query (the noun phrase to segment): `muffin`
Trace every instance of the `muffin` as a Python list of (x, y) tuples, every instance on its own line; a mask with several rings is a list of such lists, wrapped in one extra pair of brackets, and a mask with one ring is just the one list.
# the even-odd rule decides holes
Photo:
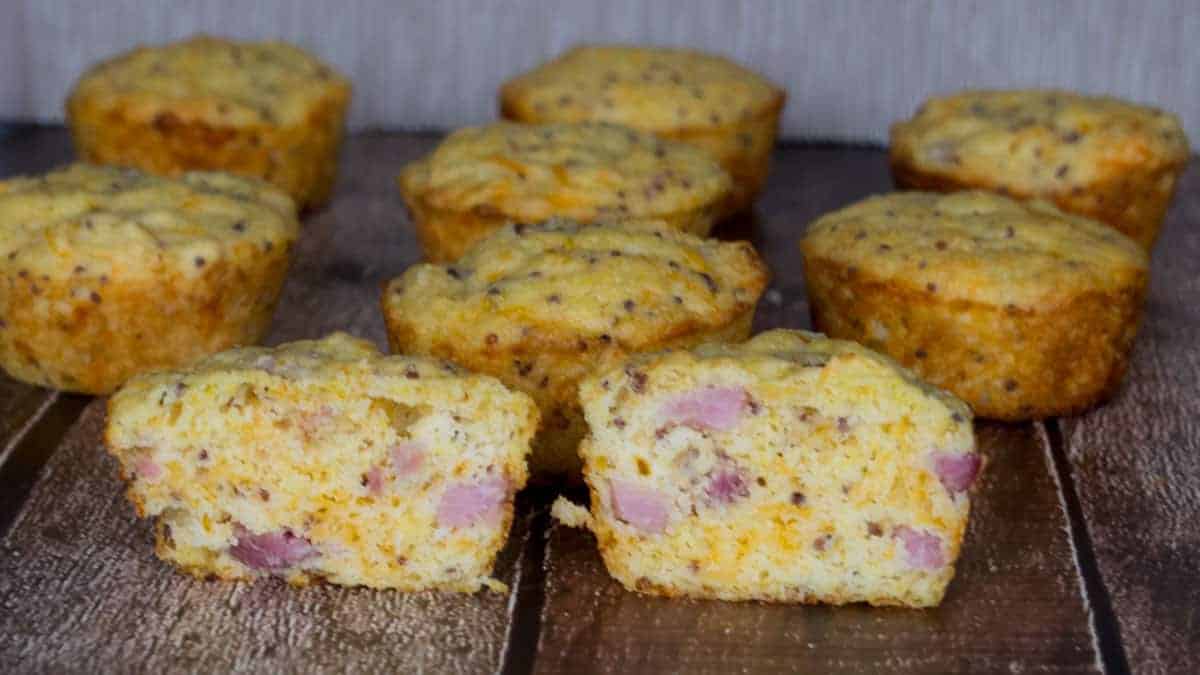
[(921, 607), (938, 605), (953, 574), (971, 506), (967, 494), (981, 467), (967, 407), (952, 396), (926, 384), (889, 359), (860, 346), (801, 331), (776, 330), (761, 334), (741, 345), (704, 345), (692, 350), (637, 356), (586, 378), (579, 389), (590, 433), (580, 448), (591, 496), (591, 512), (560, 499), (553, 510), (560, 520), (592, 529), (609, 573), (630, 590), (671, 597), (842, 604), (854, 602)]
[(1153, 246), (1176, 186), (1189, 158), (1188, 142), (1177, 118), (1160, 110), (1105, 97), (1094, 97), (1049, 90), (974, 91), (928, 100), (912, 119), (892, 126), (890, 160), (896, 184), (902, 188), (943, 191), (983, 189), (1023, 199), (1037, 198), (1054, 202), (1061, 209), (1107, 223), (1140, 243), (1147, 251)]
[(577, 47), (538, 68), (505, 82), (500, 93), (501, 114), (507, 119), (529, 123), (604, 121), (621, 124), (700, 147), (717, 159), (733, 178), (734, 190), (726, 206), (730, 212), (748, 208), (765, 183), (786, 93), (758, 74), (719, 56), (691, 50), (608, 45)]
[(497, 377), (511, 387), (530, 393), (542, 411), (542, 427), (534, 441), (531, 467), (540, 478), (578, 479), (577, 444), (586, 431), (576, 392), (580, 379), (635, 352), (689, 346), (708, 340), (742, 340), (748, 335), (756, 304), (767, 283), (767, 269), (749, 244), (703, 240), (653, 221), (585, 224), (559, 219), (536, 225), (511, 224), (479, 243), (453, 266), (418, 264), (388, 284), (381, 299), (391, 346), (395, 352), (436, 356)]
[(509, 391), (493, 378), (468, 374), (449, 364), (421, 358), (383, 356), (369, 343), (338, 332), (322, 340), (289, 343), (274, 349), (244, 348), (219, 353), (184, 370), (140, 375), (110, 398), (105, 440), (110, 453), (119, 460), (130, 498), (140, 517), (156, 517), (157, 556), (192, 575), (230, 580), (278, 576), (297, 586), (320, 578), (336, 584), (407, 590), (437, 589), (472, 592), (483, 586), (504, 587), (489, 577), (495, 556), (505, 542), (513, 514), (513, 495), (527, 480), (526, 454), (537, 423), (537, 408), (526, 395)]
[(601, 217), (643, 217), (661, 220), (678, 229), (703, 236), (709, 232), (730, 189), (730, 178), (709, 156), (692, 147), (619, 126), (607, 124), (559, 124), (542, 126), (499, 123), (483, 127), (462, 129), (450, 135), (428, 157), (408, 165), (399, 178), (400, 188), (416, 226), (427, 259), (436, 262), (455, 261), (473, 244), (508, 222), (538, 222), (558, 215), (587, 223)]
[(220, 170), (264, 179), (287, 191), (301, 207), (313, 207), (328, 200), (335, 177), (346, 109), (350, 98), (350, 82), (311, 55), (292, 45), (275, 42), (236, 42), (202, 36), (158, 47), (141, 47), (98, 64), (80, 77), (66, 103), (66, 116), (78, 154), (89, 162), (132, 166), (170, 177), (191, 170)]
[(187, 173), (174, 180), (152, 176), (135, 170), (77, 164), (44, 175), (0, 181), (0, 364), (13, 378), (37, 385), (93, 394), (107, 394), (138, 372), (178, 366), (232, 346), (258, 342), (268, 329), (299, 227), (292, 200), (281, 191), (263, 182), (219, 173)]
[(1043, 202), (1023, 203), (985, 192), (937, 193), (906, 192), (871, 198), (816, 220), (800, 243), (815, 326), (834, 337), (854, 340), (888, 354), (936, 385), (948, 389), (967, 401), (978, 416), (1006, 420), (1021, 420), (1076, 413), (1108, 397), (1120, 383), (1139, 324), (1148, 276), (1146, 253), (1133, 240), (1101, 223), (1064, 213)]

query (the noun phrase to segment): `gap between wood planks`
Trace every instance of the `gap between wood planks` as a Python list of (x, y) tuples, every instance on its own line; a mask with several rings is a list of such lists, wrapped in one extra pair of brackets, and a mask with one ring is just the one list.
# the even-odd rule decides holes
[[(1089, 529), (1083, 512), (1058, 419), (1050, 419), (1039, 425), (1048, 454), (1047, 465), (1056, 483), (1069, 528), (1069, 534), (1084, 598), (1088, 605), (1098, 665), (1107, 673), (1122, 675), (1131, 672), (1110, 594), (1101, 575)], [(555, 492), (547, 488), (533, 488), (522, 495), (524, 517), (529, 521), (528, 535), (522, 544), (509, 611), (510, 621), (501, 659), (500, 673), (516, 675), (534, 672), (545, 603), (545, 563), (546, 545), (552, 526), (549, 508)], [(85, 396), (58, 393), (49, 399), (11, 441), (0, 464), (0, 536), (7, 534), (21, 513), (22, 506), (51, 456), (91, 399)]]
[(1059, 496), (1066, 514), (1070, 539), (1085, 601), (1091, 618), (1094, 645), (1103, 671), (1113, 675), (1124, 675), (1131, 672), (1110, 594), (1100, 572), (1093, 543), (1082, 508), (1058, 418), (1050, 418), (1039, 424), (1049, 456), (1047, 464), (1057, 484)]
[(13, 438), (0, 461), (0, 537), (6, 536), (18, 517), (31, 490), (41, 476), (42, 470), (51, 456), (58, 448), (67, 431), (74, 425), (91, 398), (83, 395), (67, 394), (59, 392), (52, 395)]

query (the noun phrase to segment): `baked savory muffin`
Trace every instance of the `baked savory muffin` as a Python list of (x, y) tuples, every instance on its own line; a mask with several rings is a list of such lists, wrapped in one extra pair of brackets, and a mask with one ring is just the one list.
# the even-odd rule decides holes
[(207, 37), (197, 37), (158, 47), (142, 47), (100, 63), (83, 74), (66, 102), (67, 120), (79, 155), (87, 161), (138, 167), (159, 174), (173, 176), (189, 170), (221, 170), (264, 179), (287, 191), (302, 208), (326, 202), (335, 178), (345, 113), (350, 97), (350, 83), (314, 57), (293, 45), (276, 42), (235, 42)]
[(93, 394), (107, 394), (138, 372), (181, 365), (231, 346), (257, 342), (268, 329), (299, 227), (292, 200), (281, 191), (263, 182), (219, 173), (187, 173), (174, 180), (152, 176), (134, 170), (78, 164), (41, 176), (0, 181), (0, 364), (12, 377), (33, 384)]
[(418, 264), (387, 284), (382, 301), (391, 346), (397, 352), (437, 356), (497, 377), (510, 386), (530, 393), (541, 407), (543, 425), (535, 441), (531, 465), (537, 474), (578, 478), (577, 445), (585, 430), (577, 396), (578, 380), (635, 352), (690, 345), (709, 340), (742, 340), (748, 335), (756, 304), (767, 283), (767, 269), (749, 244), (706, 241), (653, 222), (579, 224), (568, 220), (553, 220), (537, 225), (509, 225), (480, 243), (452, 266)]
[(733, 178), (735, 188), (727, 206), (733, 211), (748, 208), (765, 183), (786, 93), (761, 76), (720, 56), (690, 50), (612, 45), (578, 46), (536, 69), (505, 82), (500, 93), (501, 113), (508, 119), (529, 123), (601, 121), (621, 124), (700, 147), (716, 157)]
[(431, 588), (468, 592), (502, 585), (489, 578), (495, 556), (504, 543), (513, 515), (512, 497), (527, 481), (526, 455), (537, 424), (537, 408), (526, 395), (509, 391), (493, 378), (468, 374), (449, 364), (422, 358), (384, 357), (369, 343), (338, 332), (322, 340), (294, 342), (274, 349), (246, 348), (223, 352), (182, 371), (153, 373), (134, 378), (110, 399), (106, 441), (109, 452), (119, 459), (130, 499), (141, 517), (157, 517), (157, 555), (193, 575), (246, 580), (275, 574), (298, 586), (320, 578), (336, 584), (415, 590)]
[(716, 220), (718, 207), (730, 192), (729, 176), (708, 156), (692, 147), (611, 124), (529, 125), (498, 123), (482, 127), (462, 129), (448, 136), (430, 156), (408, 165), (399, 178), (401, 190), (417, 228), (427, 260), (454, 261), (474, 243), (509, 222), (538, 222), (558, 215), (587, 223), (601, 217), (651, 217), (697, 235), (706, 235)]
[(1099, 402), (1113, 392), (1122, 378), (1140, 319), (1147, 280), (1147, 255), (1132, 239), (1097, 222), (1063, 213), (1045, 202), (1022, 203), (991, 193), (965, 192), (949, 195), (909, 192), (870, 198), (813, 222), (801, 244), (814, 324), (833, 337), (852, 339), (890, 355), (925, 378), (965, 399), (980, 417), (1018, 420), (1074, 413)]
[(1125, 233), (1148, 249), (1153, 246), (1176, 186), (1189, 158), (1188, 142), (1177, 118), (1160, 110), (1105, 97), (1084, 96), (1063, 91), (1029, 90), (1021, 91), (971, 91), (928, 100), (911, 120), (895, 124), (891, 130), (891, 167), (898, 187), (945, 191), (984, 189), (1019, 198), (1038, 198), (1052, 201), (1064, 210), (1097, 219)]
[(561, 521), (589, 527), (595, 534), (608, 571), (628, 589), (658, 595), (723, 599), (922, 606), (938, 605), (953, 574), (969, 513), (968, 490), (980, 469), (968, 408), (959, 400), (924, 383), (892, 361), (855, 344), (801, 331), (775, 330), (740, 345), (703, 345), (696, 349), (638, 356), (587, 378), (579, 388), (590, 432), (580, 449), (591, 496), (591, 513), (560, 499), (554, 510)]

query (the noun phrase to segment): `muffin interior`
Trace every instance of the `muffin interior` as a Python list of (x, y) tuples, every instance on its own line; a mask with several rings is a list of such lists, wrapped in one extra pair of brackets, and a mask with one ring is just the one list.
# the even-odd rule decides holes
[(429, 360), (382, 357), (368, 344), (338, 334), (324, 341), (293, 343), (277, 350), (253, 348), (224, 352), (189, 371), (142, 376), (116, 394), (110, 406), (109, 446), (130, 481), (130, 496), (144, 516), (160, 516), (159, 555), (194, 573), (233, 578), (279, 575), (299, 584), (317, 576), (341, 584), (417, 589), (429, 586), (471, 591), (487, 583), (492, 559), (507, 534), (513, 493), (525, 484), (525, 456), (537, 417), (531, 402), (490, 380), (462, 375), (452, 367)]
[(920, 383), (888, 361), (861, 348), (811, 335), (773, 330), (740, 347), (706, 345), (688, 353), (642, 358), (586, 381), (581, 391), (591, 432), (582, 449), (597, 535), (612, 573), (632, 588), (655, 593), (722, 598), (935, 605), (952, 573), (968, 509), (965, 493), (979, 467), (966, 406)]

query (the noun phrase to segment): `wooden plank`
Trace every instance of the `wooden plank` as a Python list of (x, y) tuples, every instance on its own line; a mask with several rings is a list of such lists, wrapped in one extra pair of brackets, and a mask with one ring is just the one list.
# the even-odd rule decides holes
[[(978, 493), (958, 574), (942, 607), (929, 611), (782, 606), (672, 601), (642, 597), (626, 591), (606, 575), (592, 536), (560, 527), (553, 528), (547, 547), (545, 602), (535, 670), (542, 672), (680, 672), (775, 671), (868, 673), (910, 671), (969, 672), (1003, 670), (1092, 671), (1098, 667), (1089, 620), (1047, 446), (1039, 426), (980, 425), (976, 436), (990, 463)], [(724, 238), (751, 238), (776, 275), (756, 317), (756, 329), (810, 326), (797, 242), (807, 223), (822, 213), (891, 187), (886, 163), (880, 150), (831, 148), (797, 148), (780, 153), (768, 188), (755, 215), (724, 227), (717, 233)]]
[(541, 673), (611, 673), (656, 672), (720, 673), (738, 671), (848, 673), (909, 672), (1091, 672), (1098, 669), (1088, 618), (1045, 443), (1032, 426), (979, 425), (976, 437), (990, 464), (978, 491), (957, 574), (941, 607), (929, 610), (875, 609), (859, 606), (836, 608), (665, 600), (631, 594), (607, 576), (590, 534), (555, 526), (547, 544), (546, 599), (535, 669)]
[(35, 420), (55, 399), (54, 392), (15, 381), (0, 371), (0, 466), (6, 461), (20, 438)]
[[(91, 404), (54, 455), (0, 547), (0, 672), (125, 671), (238, 671), (486, 672), (502, 668), (512, 594), (409, 594), (320, 586), (297, 590), (272, 581), (251, 585), (196, 581), (175, 572), (153, 556), (150, 522), (137, 520), (125, 500), (115, 464), (102, 449), (103, 400)], [(315, 337), (336, 329), (347, 330), (385, 345), (383, 324), (377, 308), (380, 284), (418, 258), (394, 185), (394, 174), (405, 161), (429, 149), (434, 137), (366, 135), (350, 140), (336, 204), (308, 218), (268, 343)], [(525, 503), (497, 569), (498, 578), (516, 586), (519, 554), (528, 541), (528, 507)]]
[(1200, 672), (1200, 505), (1200, 304), (1200, 228), (1200, 174), (1194, 162), (1181, 184), (1179, 194), (1153, 258), (1152, 279), (1145, 320), (1124, 386), (1111, 403), (1080, 417), (1061, 421), (1072, 476), (1105, 590), (1115, 613), (1130, 667), (1135, 673)]

